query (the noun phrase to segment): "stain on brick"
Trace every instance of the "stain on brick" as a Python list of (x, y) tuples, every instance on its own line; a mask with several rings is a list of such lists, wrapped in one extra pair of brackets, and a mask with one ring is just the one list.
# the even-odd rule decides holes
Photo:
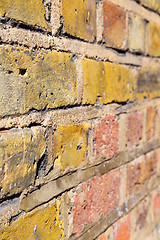
[(143, 98), (152, 98), (159, 97), (160, 95), (160, 72), (159, 68), (152, 67), (148, 68), (147, 67), (145, 68), (141, 68), (138, 73), (137, 80), (137, 97), (139, 100), (143, 100)]

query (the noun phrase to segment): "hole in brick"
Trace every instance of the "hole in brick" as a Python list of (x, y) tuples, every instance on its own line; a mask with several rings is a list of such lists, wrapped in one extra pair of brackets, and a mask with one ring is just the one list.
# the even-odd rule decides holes
[(42, 93), (40, 93), (39, 96), (40, 100), (42, 97)]
[(28, 69), (24, 69), (20, 68), (19, 70), (19, 74), (23, 76), (24, 74), (25, 76), (25, 74), (27, 70)]
[(53, 96), (53, 92), (51, 92), (52, 97)]
[(12, 74), (14, 72), (11, 70), (7, 70), (7, 74)]
[(79, 151), (83, 148), (82, 147), (81, 145), (77, 145), (77, 151)]
[(75, 9), (75, 13), (77, 14), (77, 9)]

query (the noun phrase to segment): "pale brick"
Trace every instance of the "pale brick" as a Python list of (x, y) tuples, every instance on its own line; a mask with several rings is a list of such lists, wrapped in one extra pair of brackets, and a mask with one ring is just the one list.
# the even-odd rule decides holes
[(145, 35), (146, 31), (145, 26), (146, 28), (146, 23), (144, 19), (143, 19), (137, 15), (131, 14), (129, 20), (129, 47), (130, 51), (137, 52), (144, 52), (145, 50)]

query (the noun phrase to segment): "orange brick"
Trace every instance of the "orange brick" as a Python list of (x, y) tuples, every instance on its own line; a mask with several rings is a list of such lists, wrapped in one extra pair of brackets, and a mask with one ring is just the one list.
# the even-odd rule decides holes
[(129, 216), (125, 217), (121, 220), (120, 220), (114, 224), (114, 233), (113, 240), (129, 240), (130, 238), (131, 224), (130, 220), (130, 216), (128, 215)]
[(104, 24), (103, 37), (105, 41), (106, 45), (111, 47), (124, 49), (125, 47), (126, 49), (126, 40), (127, 36), (126, 31), (126, 12), (118, 6), (106, 0), (103, 0), (103, 12), (104, 16), (103, 20)]

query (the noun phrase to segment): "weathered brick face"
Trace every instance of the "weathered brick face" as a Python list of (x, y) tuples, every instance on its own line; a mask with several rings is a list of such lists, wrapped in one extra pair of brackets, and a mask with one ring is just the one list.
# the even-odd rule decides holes
[(37, 0), (29, 1), (30, 0), (23, 1), (17, 0), (13, 2), (14, 1), (8, 0), (2, 0), (0, 4), (0, 16), (6, 16), (10, 18), (12, 18), (16, 20), (19, 20), (27, 24), (32, 24), (30, 25), (38, 26), (44, 28), (48, 30), (51, 30), (51, 28), (45, 19), (45, 9), (43, 4), (41, 0)]
[(48, 239), (46, 240), (53, 239), (63, 239), (64, 234), (63, 231), (63, 227), (59, 214), (59, 202), (57, 202), (56, 206), (52, 205), (50, 205), (43, 209), (21, 217), (13, 223), (11, 227), (4, 227), (6, 228), (0, 230), (0, 234), (3, 240), (4, 239), (14, 239), (12, 238), (19, 239), (36, 239), (37, 237), (41, 239)]
[(146, 123), (146, 136), (147, 140), (153, 139), (155, 137), (156, 129), (156, 121), (157, 113), (156, 109), (152, 108), (154, 107), (149, 107), (148, 109), (147, 107)]
[(88, 124), (81, 124), (83, 125), (69, 126), (71, 125), (63, 126), (58, 126), (57, 133), (55, 136), (54, 155), (55, 153), (55, 166), (61, 166), (62, 170), (68, 167), (77, 167), (79, 166), (85, 161), (87, 152), (87, 142), (88, 128)]
[(79, 38), (82, 38), (89, 41), (94, 41), (96, 34), (96, 23), (95, 25), (96, 19), (96, 5), (95, 1), (89, 0), (84, 1), (80, 0), (75, 1), (73, 0), (62, 0), (62, 13), (64, 20), (64, 32)]
[(106, 104), (112, 102), (118, 102), (133, 101), (134, 99), (135, 79), (133, 74), (131, 70), (125, 66), (123, 66), (116, 64), (112, 64), (108, 62), (101, 62), (87, 59), (82, 61), (83, 77), (84, 81), (83, 82), (84, 86), (83, 91), (83, 104), (95, 104), (98, 99), (99, 99), (101, 104)]
[(160, 0), (13, 0), (0, 0), (0, 240), (117, 240), (160, 240), (160, 189), (159, 185), (160, 177)]
[(101, 215), (105, 217), (107, 213), (108, 213), (112, 210), (118, 206), (119, 200), (120, 182), (119, 171), (115, 170), (116, 171), (112, 171), (108, 174), (106, 174), (101, 177), (96, 177), (92, 180), (87, 183), (83, 183), (77, 191), (77, 192), (74, 198), (73, 221), (73, 232), (79, 235), (82, 231), (89, 223), (93, 223), (98, 221), (99, 220)]
[(111, 47), (118, 48), (126, 48), (127, 39), (126, 28), (126, 12), (118, 6), (112, 3), (107, 0), (103, 0), (103, 14), (104, 14), (103, 18), (103, 22), (104, 26), (103, 35), (106, 45)]
[(143, 112), (137, 112), (129, 115), (127, 119), (127, 147), (132, 148), (138, 146), (142, 138), (143, 130), (144, 120), (144, 116)]
[(160, 26), (154, 23), (150, 22), (148, 26), (148, 53), (151, 55), (156, 57), (160, 56), (160, 42), (159, 44), (160, 36)]
[(129, 20), (129, 49), (134, 52), (144, 52), (145, 50), (145, 42), (146, 40), (145, 35), (146, 25), (145, 20), (136, 15), (131, 14)]
[(64, 53), (48, 52), (42, 51), (38, 53), (37, 52), (33, 52), (19, 48), (5, 47), (1, 47), (0, 52), (1, 66), (0, 77), (1, 75), (0, 81), (2, 86), (1, 91), (0, 115), (2, 116), (11, 114), (22, 113), (28, 112), (29, 110), (34, 109), (40, 110), (46, 108), (55, 108), (59, 106), (63, 106), (75, 103), (77, 90), (76, 81), (77, 77), (75, 64), (71, 60), (71, 55)]
[(96, 154), (98, 158), (107, 159), (112, 157), (116, 154), (117, 154), (119, 150), (118, 139), (118, 135), (119, 131), (118, 128), (118, 123), (117, 119), (113, 116), (112, 115), (108, 115), (100, 121), (95, 127), (94, 140)]
[(16, 194), (20, 192), (30, 185), (33, 184), (36, 174), (37, 163), (44, 153), (45, 151), (45, 145), (44, 132), (42, 128), (38, 127), (34, 127), (29, 130), (28, 129), (20, 130), (13, 130), (6, 132), (0, 132), (0, 149), (1, 159), (0, 164), (1, 194), (1, 198), (5, 197), (6, 195), (10, 196)]

